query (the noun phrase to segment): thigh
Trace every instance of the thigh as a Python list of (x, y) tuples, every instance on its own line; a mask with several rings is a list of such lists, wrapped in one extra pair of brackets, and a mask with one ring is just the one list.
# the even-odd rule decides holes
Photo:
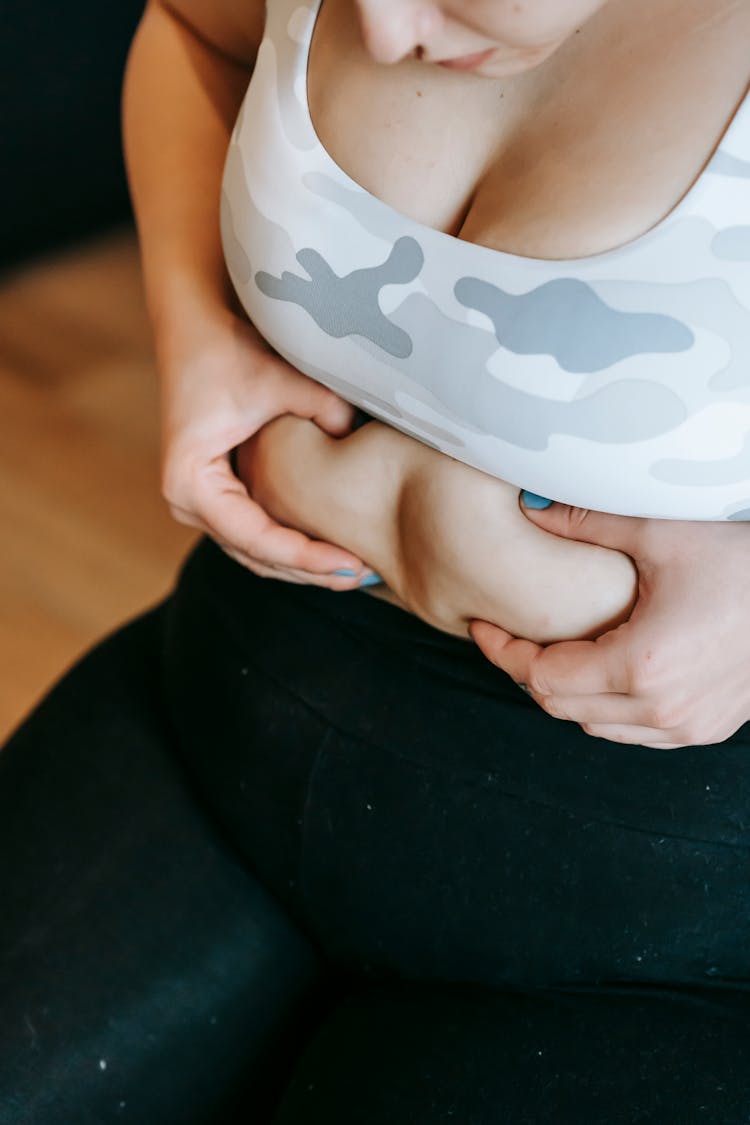
[(687, 990), (650, 990), (602, 989), (597, 993), (540, 994), (500, 993), (432, 987), (419, 990), (374, 989), (353, 994), (330, 1015), (308, 1047), (284, 1097), (273, 1125), (304, 1125), (319, 1121), (331, 1125), (604, 1125), (633, 1125), (636, 1121), (661, 1125), (744, 1125), (750, 1118), (750, 997), (741, 993), (709, 996)]
[[(750, 900), (746, 831), (750, 807), (750, 730), (721, 746), (662, 752), (590, 738), (577, 725), (550, 718), (467, 643), (438, 633), (406, 613), (358, 594), (336, 594), (253, 578), (213, 548), (194, 555), (175, 602), (168, 647), (171, 706), (182, 722), (181, 749), (230, 836), (338, 970), (350, 973), (378, 972), (412, 980), (467, 981), (496, 988), (574, 986), (602, 980), (703, 987), (750, 980)], [(212, 746), (209, 733), (218, 707), (233, 737)], [(210, 706), (199, 692), (208, 685)]]
[(143, 1125), (184, 1125), (236, 1121), (236, 1107), (252, 1097), (258, 1122), (284, 1082), (306, 1028), (319, 1010), (320, 967), (315, 952), (238, 858), (196, 800), (173, 753), (158, 687), (158, 654), (162, 641), (162, 610), (155, 610), (109, 639), (68, 674), (12, 738), (0, 757), (0, 1125), (99, 1125), (129, 1119)]
[[(746, 827), (750, 788), (748, 730), (725, 746), (664, 753), (602, 742), (546, 715), (467, 643), (438, 633), (401, 611), (355, 594), (334, 594), (255, 579), (206, 543), (191, 559), (172, 606), (165, 661), (172, 711), (181, 718), (181, 752), (228, 834), (344, 978), (359, 989), (317, 1029), (285, 1094), (274, 1125), (403, 1125), (458, 1121), (465, 1125), (654, 1121), (655, 1125), (688, 1125), (706, 1120), (739, 1125), (750, 1113), (747, 1025), (750, 933)], [(210, 745), (213, 709), (219, 708), (233, 737)], [(209, 684), (211, 706), (198, 689)]]

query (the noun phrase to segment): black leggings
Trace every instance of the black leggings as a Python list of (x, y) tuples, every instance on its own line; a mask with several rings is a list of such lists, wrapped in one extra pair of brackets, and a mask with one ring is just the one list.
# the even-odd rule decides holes
[(737, 1125), (750, 1121), (750, 793), (749, 729), (717, 747), (658, 751), (590, 739), (577, 726), (550, 719), (468, 643), (436, 632), (394, 607), (357, 594), (338, 594), (255, 579), (206, 542), (190, 558), (172, 598), (102, 643), (59, 684), (0, 754), (0, 1125), (224, 1125), (552, 1125), (631, 1123)]

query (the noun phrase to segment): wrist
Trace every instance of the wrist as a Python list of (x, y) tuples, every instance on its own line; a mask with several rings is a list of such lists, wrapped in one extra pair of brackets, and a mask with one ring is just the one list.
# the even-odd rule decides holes
[(244, 350), (256, 340), (259, 355), (268, 351), (266, 344), (251, 324), (228, 304), (219, 300), (203, 299), (193, 293), (178, 305), (165, 309), (162, 317), (153, 321), (154, 346), (161, 379), (180, 378), (187, 367), (211, 361), (212, 357), (226, 360), (228, 350), (234, 355), (240, 336)]
[(228, 294), (219, 287), (203, 283), (201, 278), (180, 281), (173, 280), (169, 285), (146, 285), (147, 303), (155, 344), (159, 352), (167, 355), (179, 349), (181, 341), (187, 337), (208, 333), (231, 321), (237, 315)]

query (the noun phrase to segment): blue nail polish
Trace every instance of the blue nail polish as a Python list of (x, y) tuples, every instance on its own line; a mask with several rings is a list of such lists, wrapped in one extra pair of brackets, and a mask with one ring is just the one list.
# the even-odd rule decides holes
[(353, 570), (349, 569), (338, 569), (332, 573), (337, 576), (348, 577), (355, 577), (357, 573)]
[(364, 588), (382, 584), (384, 580), (378, 575), (374, 573), (363, 579), (360, 583), (360, 588)]
[(551, 506), (554, 501), (523, 489), (521, 496), (521, 502), (525, 507), (536, 510), (542, 510)]

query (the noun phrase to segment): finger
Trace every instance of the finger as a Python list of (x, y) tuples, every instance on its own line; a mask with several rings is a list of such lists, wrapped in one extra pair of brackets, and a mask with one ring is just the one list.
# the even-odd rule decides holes
[(356, 585), (356, 578), (362, 578), (369, 570), (358, 557), (347, 551), (334, 545), (310, 539), (301, 532), (281, 526), (271, 519), (259, 505), (250, 498), (241, 482), (228, 472), (228, 480), (217, 493), (213, 488), (208, 496), (198, 497), (198, 513), (202, 518), (211, 536), (223, 544), (231, 544), (236, 551), (267, 566), (331, 577), (339, 570), (351, 571), (350, 584)]
[(208, 529), (204, 521), (197, 516), (196, 514), (174, 502), (168, 501), (168, 506), (170, 514), (175, 521), (183, 525), (191, 527), (208, 534)]
[(230, 545), (216, 541), (222, 550), (236, 562), (260, 577), (272, 579), (298, 585), (314, 586), (340, 592), (350, 591), (359, 587), (361, 581), (350, 577), (333, 575), (327, 576), (314, 575), (308, 572), (266, 565), (251, 557), (239, 551)]
[(274, 409), (265, 421), (282, 414), (288, 413), (314, 421), (319, 427), (333, 436), (342, 436), (350, 431), (355, 417), (355, 408), (331, 390), (295, 371), (291, 373), (286, 366), (283, 370), (285, 393), (279, 395), (277, 390), (269, 399), (269, 403)]
[(348, 552), (331, 544), (311, 539), (299, 531), (287, 528), (270, 521), (268, 526), (253, 543), (250, 554), (276, 569), (282, 569), (312, 576), (318, 576), (325, 580), (333, 578), (343, 580), (345, 584), (357, 585), (371, 571), (360, 559)]
[(665, 734), (665, 728), (660, 728), (655, 722), (654, 703), (640, 697), (621, 693), (604, 693), (591, 695), (576, 695), (564, 697), (536, 695), (536, 700), (543, 709), (553, 717), (582, 724), (608, 724), (622, 726), (652, 726)]
[(229, 544), (215, 540), (224, 553), (246, 569), (260, 577), (267, 578), (276, 578), (278, 573), (275, 569), (265, 565), (239, 551)]
[[(234, 474), (226, 457), (217, 458), (210, 466), (210, 472), (198, 482), (201, 486), (196, 503), (205, 515), (171, 506), (175, 517), (198, 528), (217, 542), (227, 554), (254, 573), (300, 584), (311, 584), (340, 591), (354, 589), (373, 576), (372, 570), (349, 552), (335, 546), (311, 540), (301, 533), (277, 525), (258, 504), (250, 498), (244, 485)], [(272, 540), (275, 533), (283, 535), (281, 549)]]
[(505, 631), (486, 622), (475, 621), (470, 624), (470, 633), (484, 654), (491, 662), (511, 676), (516, 682), (527, 684), (534, 695), (566, 697), (574, 695), (596, 695), (607, 692), (626, 693), (628, 689), (627, 669), (621, 631), (616, 630), (592, 641), (563, 641), (544, 647), (527, 640), (513, 637)]
[(529, 682), (528, 677), (532, 664), (539, 656), (542, 650), (541, 646), (533, 642), (515, 637), (498, 626), (478, 620), (469, 623), (469, 634), (487, 659), (494, 665), (504, 671), (513, 678), (515, 682), (527, 686)]
[(583, 724), (584, 731), (590, 736), (628, 745), (644, 746), (656, 749), (671, 749), (684, 748), (689, 743), (674, 741), (674, 734), (671, 741), (668, 733), (649, 727), (626, 725), (620, 726), (612, 724)]
[(332, 436), (337, 437), (344, 436), (350, 432), (355, 419), (356, 411), (352, 405), (330, 392), (310, 417), (319, 427)]
[(545, 508), (539, 506), (532, 500), (533, 506), (525, 503), (524, 498), (529, 494), (522, 492), (519, 499), (522, 511), (529, 520), (544, 530), (561, 537), (620, 550), (634, 557), (638, 552), (638, 541), (645, 521), (636, 517), (619, 516), (558, 503), (553, 503)]
[(316, 574), (303, 570), (267, 564), (237, 549), (231, 545), (216, 540), (218, 546), (228, 555), (243, 566), (260, 576), (301, 585), (310, 585), (331, 590), (335, 592), (345, 592), (358, 589), (364, 586), (380, 585), (384, 582), (370, 570), (366, 571), (364, 576), (354, 575), (349, 571), (343, 574)]

